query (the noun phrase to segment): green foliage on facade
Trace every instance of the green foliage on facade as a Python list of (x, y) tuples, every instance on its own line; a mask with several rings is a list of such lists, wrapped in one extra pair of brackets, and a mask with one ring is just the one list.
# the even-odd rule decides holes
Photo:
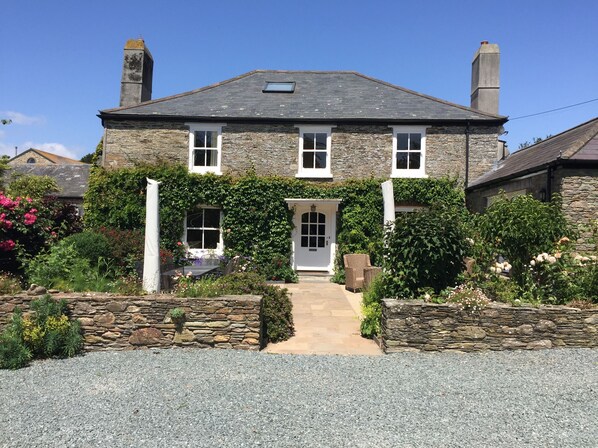
[[(85, 197), (85, 224), (91, 228), (108, 227), (123, 229), (143, 229), (145, 218), (145, 199), (146, 177), (160, 181), (160, 213), (161, 237), (167, 249), (174, 249), (182, 237), (185, 214), (199, 205), (221, 207), (224, 215), (222, 225), (224, 243), (227, 254), (250, 256), (262, 269), (291, 257), (292, 210), (288, 209), (285, 198), (341, 198), (338, 232), (337, 268), (342, 268), (340, 261), (344, 253), (363, 252), (370, 253), (373, 263), (381, 263), (383, 230), (383, 202), (380, 184), (385, 180), (373, 178), (336, 183), (318, 183), (274, 176), (260, 177), (251, 172), (239, 178), (209, 174), (202, 175), (189, 173), (187, 166), (164, 164), (155, 166), (140, 166), (115, 170), (93, 169), (90, 178), (90, 185)], [(441, 203), (464, 207), (464, 194), (454, 179), (398, 179), (394, 181), (396, 201), (430, 205)]]

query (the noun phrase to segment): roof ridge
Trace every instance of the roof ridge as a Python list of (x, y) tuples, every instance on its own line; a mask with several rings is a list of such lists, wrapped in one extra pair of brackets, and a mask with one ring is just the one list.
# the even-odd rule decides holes
[[(524, 152), (537, 147), (555, 139), (556, 138), (561, 136), (590, 123), (593, 121), (598, 120), (598, 117), (594, 117), (594, 118), (558, 133), (533, 144), (518, 150), (510, 154), (509, 156), (513, 156)], [(578, 148), (574, 153), (575, 153), (581, 149), (589, 139), (585, 143)], [(595, 133), (590, 139), (596, 135)], [(596, 132), (598, 135), (598, 128)]]
[(501, 119), (508, 118), (508, 116), (506, 116), (488, 113), (480, 110), (454, 103), (435, 97), (428, 95), (400, 86), (375, 78), (363, 74), (358, 72), (352, 72), (356, 75), (364, 78), (381, 84), (399, 90), (422, 97), (431, 100), (447, 105), (459, 108), (468, 111), (473, 112), (493, 118)]

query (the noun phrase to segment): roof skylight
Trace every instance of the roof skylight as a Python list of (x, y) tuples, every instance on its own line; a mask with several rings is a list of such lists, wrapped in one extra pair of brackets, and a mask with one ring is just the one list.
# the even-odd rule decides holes
[(295, 82), (266, 82), (262, 92), (269, 93), (293, 93), (295, 89)]

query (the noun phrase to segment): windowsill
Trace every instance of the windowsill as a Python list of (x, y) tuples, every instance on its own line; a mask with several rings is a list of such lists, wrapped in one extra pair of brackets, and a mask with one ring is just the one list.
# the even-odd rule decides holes
[(223, 174), (222, 171), (214, 169), (197, 169), (191, 168), (190, 171), (191, 173), (200, 174), (210, 174), (221, 175)]
[(429, 176), (423, 172), (419, 171), (411, 172), (408, 170), (403, 171), (405, 172), (393, 172), (390, 177), (393, 178), (428, 178)]
[(300, 172), (295, 175), (296, 178), (311, 178), (328, 179), (332, 179), (333, 175), (329, 172), (324, 172), (320, 173), (316, 172)]

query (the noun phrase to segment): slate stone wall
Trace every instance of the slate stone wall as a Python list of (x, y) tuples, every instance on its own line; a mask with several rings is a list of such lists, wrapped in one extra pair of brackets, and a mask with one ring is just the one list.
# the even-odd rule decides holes
[(130, 167), (140, 162), (145, 163), (155, 163), (163, 161), (167, 162), (188, 164), (189, 142), (189, 130), (185, 123), (148, 121), (105, 121), (104, 166), (108, 168)]
[[(257, 296), (226, 296), (215, 298), (179, 298), (166, 295), (135, 297), (124, 297), (108, 295), (83, 295), (67, 294), (54, 296), (67, 299), (73, 318), (79, 319), (84, 331), (85, 349), (90, 351), (131, 349), (149, 347), (192, 346), (251, 350), (256, 351), (260, 349), (263, 342), (262, 319), (262, 298)], [(37, 297), (23, 295), (0, 297), (0, 329), (5, 325), (16, 305), (26, 312), (29, 308), (29, 302)], [(177, 307), (185, 310), (186, 319), (182, 326), (177, 328), (168, 316), (170, 310)]]
[[(228, 123), (222, 130), (222, 172), (236, 175), (243, 174), (249, 169), (254, 169), (258, 175), (277, 175), (294, 178), (298, 171), (299, 145), (299, 130), (294, 124), (250, 124)], [(138, 162), (170, 161), (188, 165), (189, 144), (188, 129), (183, 123), (170, 123), (139, 121), (108, 121), (106, 125), (104, 166), (113, 168), (133, 165)], [(388, 178), (391, 172), (392, 156), (392, 129), (386, 125), (339, 125), (332, 128), (331, 170), (334, 182), (356, 178), (381, 177)], [(465, 173), (465, 126), (433, 126), (428, 128), (427, 139), (426, 173), (431, 177), (458, 176), (463, 180)], [(470, 181), (491, 169), (497, 151), (497, 127), (472, 127), (470, 135)]]
[(477, 313), (460, 310), (453, 305), (424, 303), (423, 301), (403, 301), (386, 299), (382, 303), (382, 346), (386, 353), (423, 350), (428, 351), (458, 350), (467, 352), (485, 350), (538, 349), (558, 347), (598, 347), (598, 309), (583, 310), (561, 306), (517, 307), (494, 303)]
[[(566, 217), (573, 223), (578, 224), (587, 224), (594, 220), (598, 220), (598, 169), (560, 169), (555, 171), (555, 191), (561, 192), (562, 200), (562, 207)], [(596, 245), (590, 241), (591, 233), (588, 229), (582, 230), (576, 244), (577, 249), (582, 250), (596, 250)]]

